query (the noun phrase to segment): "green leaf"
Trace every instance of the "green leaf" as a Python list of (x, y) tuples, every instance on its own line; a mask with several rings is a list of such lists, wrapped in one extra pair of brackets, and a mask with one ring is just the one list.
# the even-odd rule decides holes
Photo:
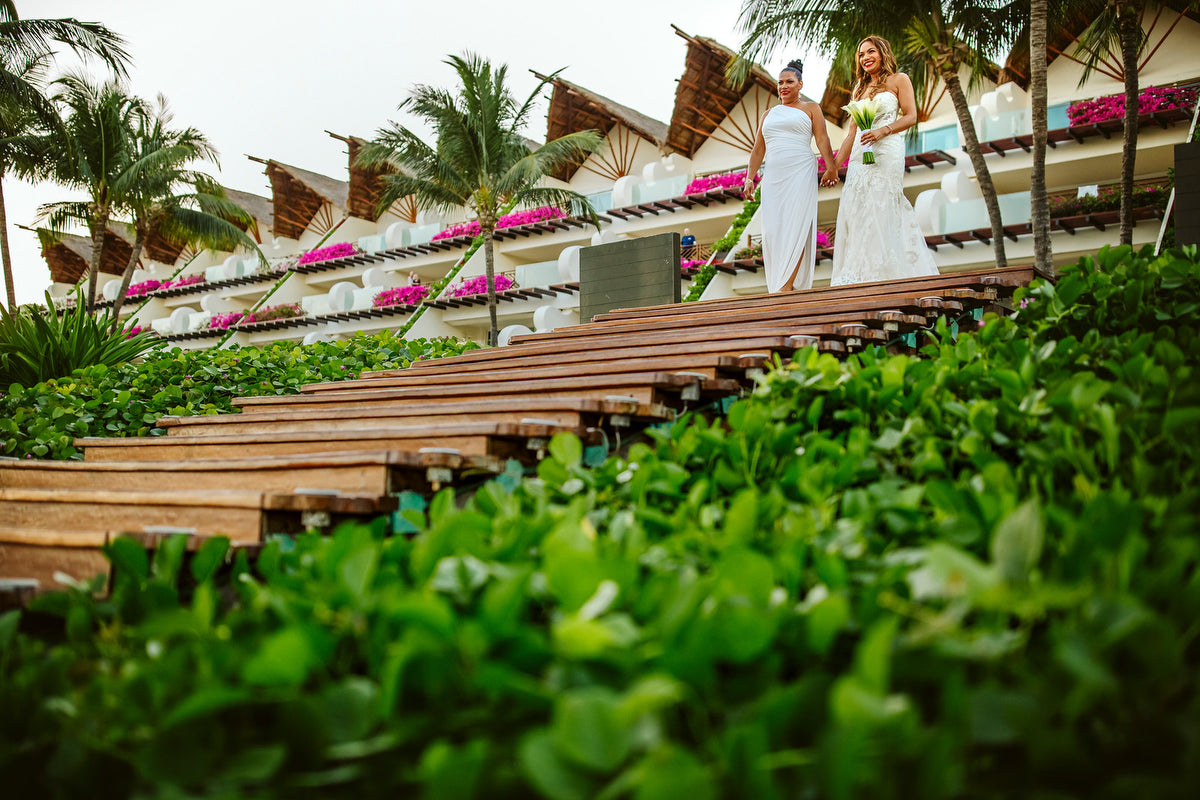
[(118, 576), (127, 576), (132, 578), (138, 583), (144, 583), (149, 573), (149, 558), (146, 550), (143, 545), (129, 537), (121, 536), (106, 545), (105, 552)]
[(1000, 522), (992, 536), (990, 547), (991, 560), (1005, 581), (1016, 586), (1028, 584), (1030, 573), (1037, 564), (1042, 552), (1044, 536), (1044, 524), (1040, 505), (1036, 499), (1032, 499), (1017, 507)]
[(582, 445), (578, 437), (570, 433), (560, 432), (554, 434), (549, 442), (548, 449), (551, 455), (562, 464), (569, 467), (578, 466), (581, 461), (583, 453)]
[(303, 683), (316, 660), (316, 656), (308, 638), (302, 630), (293, 626), (278, 632), (269, 637), (242, 667), (242, 677), (247, 683), (264, 686), (297, 686)]
[(615, 692), (601, 687), (592, 687), (572, 691), (561, 696), (556, 704), (551, 734), (556, 751), (570, 761), (582, 767), (600, 772), (611, 772), (624, 762), (632, 746), (632, 729), (621, 721), (620, 700)]
[(713, 800), (717, 796), (713, 777), (708, 769), (691, 753), (679, 747), (668, 747), (652, 753), (640, 763), (641, 780), (634, 795), (637, 800), (677, 800), (682, 797), (691, 800)]
[(559, 755), (550, 732), (546, 730), (535, 730), (522, 738), (517, 752), (522, 771), (542, 795), (553, 800), (588, 800), (595, 795), (594, 783), (581, 771), (567, 762)]

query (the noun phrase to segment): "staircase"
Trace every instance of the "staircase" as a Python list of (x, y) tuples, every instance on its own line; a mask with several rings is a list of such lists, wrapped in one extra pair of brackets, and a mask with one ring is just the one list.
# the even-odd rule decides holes
[(161, 536), (182, 531), (198, 541), (220, 533), (242, 547), (256, 547), (273, 535), (327, 529), (347, 519), (367, 520), (394, 512), (403, 491), (429, 495), (446, 485), (469, 484), (504, 471), (512, 461), (531, 468), (542, 456), (551, 436), (566, 430), (588, 445), (610, 445), (626, 434), (747, 390), (776, 353), (785, 358), (804, 346), (843, 357), (875, 344), (902, 353), (941, 317), (958, 321), (977, 309), (1004, 309), (1014, 289), (1038, 277), (1032, 267), (1013, 267), (901, 281), (614, 311), (583, 325), (515, 338), (512, 345), (414, 364), (406, 369), (366, 373), (357, 379), (304, 386), (298, 395), (238, 398), (239, 414), (160, 418), (165, 437), (78, 439), (84, 461), (0, 461), (0, 600), (56, 587), (56, 572), (84, 581), (109, 568), (101, 550), (116, 535), (131, 534), (153, 547)]

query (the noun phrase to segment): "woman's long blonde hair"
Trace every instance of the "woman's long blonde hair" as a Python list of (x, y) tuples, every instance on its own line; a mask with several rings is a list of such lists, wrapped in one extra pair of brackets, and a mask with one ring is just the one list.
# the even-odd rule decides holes
[[(872, 35), (866, 37), (858, 43), (855, 53), (855, 63), (852, 99), (858, 100), (868, 95), (872, 97), (885, 88), (887, 79), (898, 72), (898, 65), (889, 42), (880, 36)], [(870, 74), (863, 69), (858, 58), (858, 52), (861, 48), (862, 44), (869, 41), (879, 50), (881, 62), (878, 78), (873, 80)]]

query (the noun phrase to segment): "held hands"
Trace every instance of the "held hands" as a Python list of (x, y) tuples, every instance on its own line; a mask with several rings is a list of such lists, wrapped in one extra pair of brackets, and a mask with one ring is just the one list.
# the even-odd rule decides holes
[(755, 182), (753, 176), (747, 175), (743, 185), (743, 195), (748, 198), (753, 196), (756, 188)]
[(826, 169), (820, 180), (820, 185), (824, 187), (829, 187), (836, 186), (840, 180), (838, 171), (836, 167), (831, 166)]

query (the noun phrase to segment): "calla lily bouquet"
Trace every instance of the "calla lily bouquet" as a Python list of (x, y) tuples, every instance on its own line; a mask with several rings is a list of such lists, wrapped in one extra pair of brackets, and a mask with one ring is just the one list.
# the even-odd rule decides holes
[[(863, 98), (865, 99), (850, 102), (843, 108), (853, 119), (860, 132), (871, 130), (875, 119), (881, 111), (880, 104), (876, 98)], [(874, 164), (875, 160), (872, 144), (865, 144), (862, 148), (862, 164)]]

